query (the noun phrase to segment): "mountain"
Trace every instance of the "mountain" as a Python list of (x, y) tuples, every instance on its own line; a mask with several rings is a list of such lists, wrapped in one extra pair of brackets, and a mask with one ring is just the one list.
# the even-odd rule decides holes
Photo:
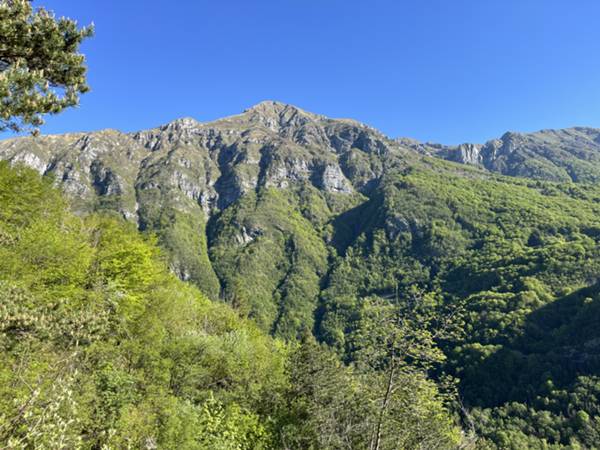
[(600, 129), (577, 127), (558, 130), (544, 130), (528, 134), (508, 132), (499, 139), (492, 140), (484, 144), (463, 144), (456, 146), (446, 146), (438, 144), (422, 143), (408, 139), (400, 139), (398, 142), (420, 152), (448, 160), (481, 167), (491, 171), (506, 175), (562, 182), (570, 181), (577, 182), (597, 182), (600, 178)]
[[(360, 202), (381, 176), (385, 166), (416, 156), (375, 130), (352, 120), (333, 120), (276, 102), (262, 102), (239, 115), (204, 124), (188, 118), (177, 120), (159, 128), (130, 134), (109, 130), (86, 134), (19, 138), (0, 143), (0, 158), (29, 165), (44, 174), (52, 174), (71, 198), (76, 211), (111, 210), (138, 224), (139, 229), (157, 232), (165, 248), (170, 252), (172, 269), (184, 280), (193, 280), (209, 297), (216, 298), (221, 294), (235, 303), (245, 303), (251, 296), (260, 307), (238, 306), (256, 311), (273, 302), (274, 292), (287, 297), (288, 284), (294, 284), (297, 277), (303, 277), (298, 294), (312, 300), (311, 315), (319, 288), (319, 280), (327, 271), (327, 251), (318, 231), (334, 214)], [(269, 250), (270, 260), (259, 262), (269, 268), (269, 280), (256, 292), (242, 292), (236, 277), (251, 271), (255, 262), (249, 253), (241, 260), (237, 252), (257, 240), (265, 240), (267, 236), (275, 240)], [(280, 315), (274, 303), (259, 321), (271, 328)], [(301, 201), (296, 214), (288, 215), (286, 193), (293, 193)], [(292, 268), (294, 259), (303, 260), (309, 273), (295, 274)], [(208, 239), (218, 262), (213, 265), (209, 258)], [(272, 215), (272, 208), (279, 209), (279, 214)]]
[[(306, 112), (292, 106), (273, 102), (263, 102), (239, 115), (204, 124), (189, 118), (179, 119), (159, 128), (130, 134), (109, 130), (86, 134), (13, 139), (2, 143), (1, 158), (16, 162), (21, 161), (43, 173), (52, 173), (59, 177), (67, 192), (81, 198), (83, 205), (89, 205), (96, 196), (120, 196), (119, 210), (126, 218), (135, 218), (138, 211), (134, 199), (146, 190), (175, 187), (184, 196), (199, 204), (206, 216), (229, 205), (247, 192), (264, 187), (283, 188), (296, 181), (307, 181), (326, 192), (348, 194), (362, 189), (379, 176), (382, 170), (356, 151), (380, 156), (400, 150), (400, 146), (369, 127), (350, 120), (334, 120)], [(154, 178), (164, 177), (159, 184)]]
[(274, 336), (293, 340), (309, 331), (350, 364), (361, 354), (357, 337), (373, 332), (364, 325), (374, 303), (433, 309), (441, 319), (448, 310), (456, 330), (438, 342), (446, 358), (434, 375), (454, 377), (475, 432), (497, 448), (543, 448), (543, 441), (560, 448), (574, 444), (592, 447), (600, 434), (597, 344), (600, 335), (592, 318), (597, 316), (597, 284), (600, 279), (600, 188), (595, 182), (600, 172), (598, 130), (580, 128), (524, 134), (509, 133), (487, 144), (452, 147), (391, 138), (353, 120), (331, 119), (276, 102), (264, 102), (234, 116), (208, 123), (183, 118), (156, 129), (127, 134), (114, 131), (11, 139), (0, 143), (0, 158), (33, 167), (40, 173), (53, 175), (79, 213), (107, 212), (135, 223), (141, 231), (156, 234), (175, 274), (194, 283), (209, 297), (227, 302)]

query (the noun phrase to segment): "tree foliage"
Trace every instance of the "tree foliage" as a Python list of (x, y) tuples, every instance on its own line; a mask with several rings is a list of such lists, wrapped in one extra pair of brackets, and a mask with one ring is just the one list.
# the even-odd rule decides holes
[(43, 123), (42, 114), (56, 114), (67, 108), (78, 104), (80, 94), (87, 92), (85, 58), (79, 51), (80, 43), (92, 34), (92, 27), (78, 28), (76, 21), (66, 18), (57, 18), (50, 12), (42, 8), (34, 9), (28, 0), (0, 0), (0, 131), (8, 129), (14, 131), (35, 127)]
[(224, 305), (208, 301), (194, 288), (184, 284), (168, 272), (162, 255), (150, 237), (142, 237), (130, 224), (104, 216), (75, 217), (67, 211), (66, 204), (47, 182), (30, 170), (12, 170), (5, 164), (0, 165), (0, 183), (2, 244), (0, 248), (0, 445), (15, 448), (149, 448), (261, 448), (271, 441), (269, 412), (285, 387), (284, 348)]

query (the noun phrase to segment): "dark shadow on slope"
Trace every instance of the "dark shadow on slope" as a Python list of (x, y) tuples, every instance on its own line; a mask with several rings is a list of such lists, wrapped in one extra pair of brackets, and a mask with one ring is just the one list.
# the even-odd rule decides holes
[(514, 339), (478, 364), (467, 368), (462, 376), (461, 391), (466, 403), (470, 406), (493, 407), (512, 401), (531, 403), (536, 397), (544, 394), (549, 379), (556, 387), (567, 387), (573, 384), (580, 375), (600, 375), (600, 283), (591, 286), (559, 299), (531, 313), (525, 321), (523, 335)]
[(384, 197), (376, 191), (368, 200), (336, 217), (332, 222), (334, 230), (331, 243), (339, 255), (344, 255), (346, 251), (363, 232), (371, 230), (380, 222)]

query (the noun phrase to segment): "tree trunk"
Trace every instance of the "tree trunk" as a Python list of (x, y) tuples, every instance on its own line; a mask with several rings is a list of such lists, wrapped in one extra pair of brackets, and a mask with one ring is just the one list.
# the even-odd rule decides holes
[(384, 417), (390, 401), (394, 383), (394, 378), (396, 367), (395, 363), (393, 360), (389, 372), (387, 382), (386, 391), (381, 407), (377, 423), (375, 437), (375, 442), (372, 441), (370, 446), (371, 450), (380, 450), (382, 434), (382, 426)]

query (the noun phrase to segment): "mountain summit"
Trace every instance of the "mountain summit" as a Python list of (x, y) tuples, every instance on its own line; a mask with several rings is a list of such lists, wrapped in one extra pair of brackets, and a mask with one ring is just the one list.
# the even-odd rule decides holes
[(316, 118), (320, 116), (307, 112), (293, 105), (271, 100), (266, 100), (246, 109), (242, 114), (256, 114), (265, 117), (269, 117), (278, 118), (284, 115), (289, 114), (294, 115), (299, 114)]
[(145, 195), (143, 191), (157, 189), (163, 192), (172, 188), (173, 202), (184, 203), (189, 199), (199, 204), (208, 216), (233, 202), (246, 192), (265, 186), (283, 187), (300, 180), (308, 180), (317, 188), (330, 192), (350, 193), (361, 190), (379, 176), (382, 162), (368, 161), (370, 154), (400, 153), (402, 147), (371, 128), (353, 121), (329, 119), (282, 103), (267, 101), (254, 106), (241, 114), (203, 124), (191, 118), (179, 119), (157, 128), (128, 134), (111, 131), (30, 138), (11, 139), (0, 144), (0, 158), (30, 165), (41, 173), (53, 173), (61, 180), (66, 190), (79, 198), (78, 203), (84, 207), (99, 195), (120, 194), (120, 210), (125, 217), (135, 218), (139, 211), (138, 200)]

